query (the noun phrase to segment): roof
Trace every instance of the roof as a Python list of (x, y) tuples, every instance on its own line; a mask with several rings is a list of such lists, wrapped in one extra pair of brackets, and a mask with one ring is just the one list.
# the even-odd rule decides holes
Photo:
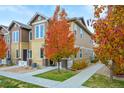
[(33, 20), (34, 22), (34, 20), (37, 16), (41, 16), (45, 18), (46, 19), (48, 19), (48, 17), (46, 17), (46, 16), (39, 13), (35, 13), (35, 14), (28, 23), (30, 25)]
[(8, 27), (3, 25), (0, 25), (0, 29), (4, 28), (3, 29), (7, 32), (3, 32), (3, 34), (6, 33), (8, 33)]
[(17, 21), (12, 21), (8, 29), (9, 31), (13, 25), (13, 24), (17, 24), (19, 27), (24, 28), (30, 30), (32, 28), (28, 25), (24, 24)]
[(86, 32), (90, 35), (92, 35), (92, 34), (88, 29), (86, 25), (83, 17), (78, 17), (80, 18), (75, 17), (68, 20), (71, 21), (72, 21), (79, 25), (80, 27), (84, 28)]

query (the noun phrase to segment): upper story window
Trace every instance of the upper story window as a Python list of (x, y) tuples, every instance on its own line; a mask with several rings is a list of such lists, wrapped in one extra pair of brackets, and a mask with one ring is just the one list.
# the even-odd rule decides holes
[(41, 20), (42, 19), (40, 15), (38, 18), (38, 20)]
[(45, 25), (43, 24), (38, 24), (40, 25), (36, 25), (35, 28), (35, 36), (36, 40), (38, 38), (43, 38), (44, 37), (45, 29)]
[(29, 34), (29, 40), (32, 40), (32, 31), (30, 31)]
[(75, 36), (77, 31), (78, 26), (75, 24), (74, 24), (73, 29)]
[(19, 31), (16, 31), (12, 32), (12, 42), (15, 43), (19, 42)]
[(81, 27), (80, 30), (80, 38), (83, 38), (83, 31)]

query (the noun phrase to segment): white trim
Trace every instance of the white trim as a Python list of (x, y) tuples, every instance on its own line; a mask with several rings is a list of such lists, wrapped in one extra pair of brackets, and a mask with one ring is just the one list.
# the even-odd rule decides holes
[[(13, 31), (12, 34), (12, 43), (18, 43), (19, 41), (19, 37), (20, 37), (19, 35), (19, 31)], [(18, 40), (15, 39), (18, 38)], [(18, 36), (17, 34), (18, 32)]]
[[(37, 26), (36, 24), (35, 27), (35, 39), (37, 39), (44, 38), (45, 34), (45, 24), (38, 24)], [(36, 37), (36, 27), (38, 26), (38, 28), (39, 30), (41, 25), (43, 26), (43, 37), (40, 37), (40, 34), (41, 36), (40, 30), (38, 32), (38, 37)]]
[(30, 39), (30, 33), (32, 33), (32, 31), (30, 31), (29, 34), (29, 41), (32, 41), (32, 39)]
[(47, 20), (41, 20), (43, 21), (38, 21), (31, 24), (34, 25), (40, 24), (46, 22), (47, 22)]
[(35, 14), (28, 23), (29, 25), (32, 21), (33, 20), (34, 20), (37, 15), (38, 15), (45, 18), (46, 19), (48, 19), (48, 17), (46, 17), (46, 16), (39, 13), (35, 13)]

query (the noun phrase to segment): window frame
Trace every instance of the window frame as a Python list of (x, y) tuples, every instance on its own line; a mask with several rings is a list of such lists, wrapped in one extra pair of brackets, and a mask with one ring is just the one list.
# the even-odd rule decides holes
[[(40, 48), (40, 57), (41, 59), (44, 58), (44, 48)], [(42, 51), (42, 58), (41, 55), (41, 49)]]
[(18, 43), (19, 41), (19, 31), (13, 31), (12, 34), (12, 42), (14, 43)]
[(30, 31), (29, 34), (29, 41), (33, 40), (32, 39), (32, 31)]
[(83, 53), (82, 48), (80, 48), (80, 52), (79, 57), (82, 58), (83, 57)]
[(77, 24), (74, 24), (73, 30), (74, 32), (75, 37), (76, 36), (78, 28)]
[(83, 30), (84, 29), (80, 28), (80, 38), (83, 38), (84, 35)]
[(32, 50), (30, 48), (28, 51), (28, 58), (31, 59), (32, 57)]
[[(36, 26), (35, 24), (35, 39), (37, 39), (44, 38), (45, 34), (45, 24), (37, 24)], [(38, 27), (38, 38), (37, 35), (37, 31), (36, 33), (37, 29), (36, 31), (37, 28), (36, 27)], [(43, 30), (41, 30), (41, 26), (43, 26)], [(41, 37), (41, 32), (43, 35)]]

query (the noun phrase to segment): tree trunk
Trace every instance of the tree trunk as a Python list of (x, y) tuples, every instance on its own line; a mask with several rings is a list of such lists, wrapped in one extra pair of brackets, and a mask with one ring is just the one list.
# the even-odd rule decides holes
[(60, 62), (58, 60), (58, 72), (61, 73), (60, 68)]
[(110, 68), (110, 81), (114, 80), (113, 79), (113, 74), (114, 76), (113, 72), (114, 68), (114, 64), (115, 64), (113, 60), (112, 63), (112, 64)]

